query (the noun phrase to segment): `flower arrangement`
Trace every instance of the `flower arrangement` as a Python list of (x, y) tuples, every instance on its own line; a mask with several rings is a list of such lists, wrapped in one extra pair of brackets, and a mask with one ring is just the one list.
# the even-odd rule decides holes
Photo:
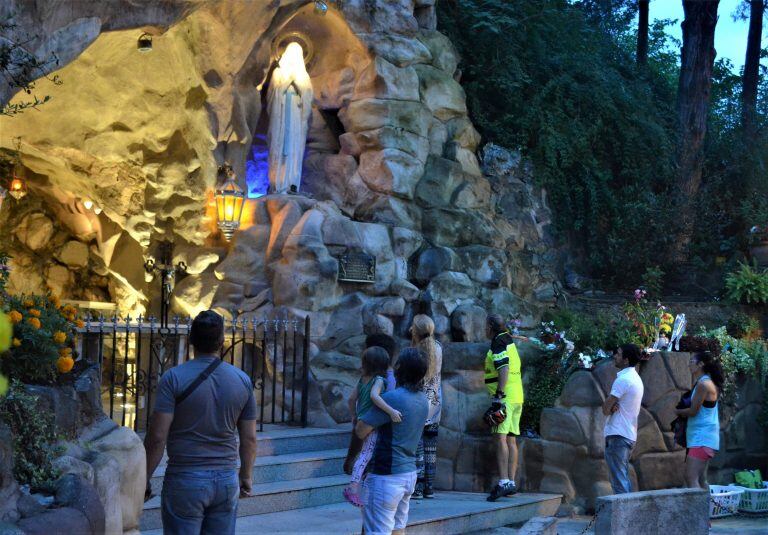
[(636, 344), (643, 348), (650, 347), (656, 344), (657, 337), (663, 334), (667, 337), (672, 331), (674, 320), (673, 314), (663, 305), (658, 302), (655, 307), (646, 300), (647, 293), (644, 289), (638, 288), (633, 293), (634, 300), (625, 303), (622, 308), (625, 317), (632, 325), (631, 337), (628, 341)]
[(69, 373), (75, 365), (74, 342), (75, 328), (78, 324), (77, 310), (70, 306), (62, 306), (56, 297), (36, 295), (23, 296), (6, 296), (3, 306), (7, 311), (7, 318), (12, 326), (12, 333), (8, 350), (0, 359), (1, 370), (11, 378), (28, 383), (49, 383), (56, 379), (57, 375)]

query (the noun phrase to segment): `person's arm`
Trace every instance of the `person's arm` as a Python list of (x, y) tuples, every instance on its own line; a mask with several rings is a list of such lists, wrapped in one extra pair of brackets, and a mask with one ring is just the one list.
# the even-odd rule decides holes
[(609, 395), (605, 400), (602, 406), (602, 411), (605, 416), (608, 416), (615, 412), (619, 409), (619, 399), (613, 395)]
[(713, 391), (714, 385), (709, 381), (704, 382), (700, 382), (695, 390), (691, 403), (690, 408), (680, 409), (675, 409), (677, 415), (690, 418), (696, 416), (700, 410), (707, 394)]
[(602, 411), (605, 416), (609, 416), (619, 410), (620, 399), (624, 396), (626, 385), (623, 377), (617, 377), (612, 385), (610, 393), (606, 398), (602, 406)]
[(241, 496), (250, 496), (252, 491), (253, 468), (256, 457), (257, 451), (256, 420), (245, 420), (241, 419), (238, 423), (239, 441), (240, 441), (239, 452), (241, 465), (239, 475)]
[(506, 385), (508, 381), (509, 369), (509, 364), (505, 364), (498, 368), (497, 367), (498, 377), (498, 383), (497, 392), (501, 392), (504, 393)]
[(384, 381), (379, 377), (374, 384), (371, 391), (371, 399), (374, 405), (376, 406), (387, 414), (393, 422), (398, 423), (402, 421), (402, 414), (388, 404), (386, 402), (381, 396), (381, 392), (384, 386)]
[[(149, 489), (152, 475), (161, 461), (165, 448), (170, 427), (173, 420), (174, 413), (159, 412), (156, 409), (151, 416), (149, 427), (146, 433), (144, 444), (146, 455), (146, 475), (147, 489)], [(147, 500), (150, 497), (146, 496)]]

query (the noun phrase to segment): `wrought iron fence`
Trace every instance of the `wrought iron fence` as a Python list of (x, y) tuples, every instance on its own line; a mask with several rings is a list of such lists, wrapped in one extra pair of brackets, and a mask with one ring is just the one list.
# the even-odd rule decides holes
[[(116, 423), (141, 431), (146, 430), (153, 407), (153, 399), (160, 376), (169, 369), (191, 359), (188, 337), (192, 319), (174, 318), (165, 328), (153, 317), (100, 318), (87, 317), (80, 331), (78, 351), (83, 358), (99, 364), (102, 382), (102, 403), (105, 411)], [(225, 343), (221, 353), (222, 359), (244, 371), (252, 380), (259, 409), (259, 427), (262, 431), (264, 423), (307, 424), (308, 400), (308, 364), (310, 321), (308, 317), (304, 319), (258, 319), (236, 320), (226, 324)]]

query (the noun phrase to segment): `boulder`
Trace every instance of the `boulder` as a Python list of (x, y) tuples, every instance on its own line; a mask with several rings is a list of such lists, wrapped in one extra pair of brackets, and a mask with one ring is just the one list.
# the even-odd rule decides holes
[(396, 66), (403, 67), (418, 63), (427, 63), (431, 61), (431, 55), (429, 49), (420, 41), (389, 33), (371, 33), (367, 34), (357, 34), (374, 54), (383, 58)]
[(101, 533), (101, 532), (92, 531), (89, 519), (80, 511), (71, 507), (62, 507), (47, 510), (41, 514), (28, 518), (23, 519), (18, 522), (18, 527), (27, 535), (50, 535), (54, 525), (57, 533), (80, 534), (87, 535)]
[(363, 152), (360, 156), (360, 164), (358, 170), (361, 177), (371, 190), (381, 193), (387, 194), (406, 199), (413, 199), (414, 189), (419, 178), (423, 175), (424, 169), (423, 162), (403, 151), (396, 149), (381, 149), (383, 150)]
[(413, 67), (398, 67), (381, 57), (375, 57), (371, 63), (358, 75), (353, 94), (353, 100), (358, 100), (370, 98), (419, 101), (419, 78)]
[(421, 135), (407, 131), (402, 129), (389, 126), (386, 126), (372, 130), (368, 130), (353, 134), (354, 138), (354, 145), (357, 151), (356, 157), (364, 152), (377, 151), (385, 149), (397, 149), (417, 159), (422, 163), (426, 162), (429, 151), (429, 140)]
[(62, 248), (58, 252), (56, 256), (61, 262), (73, 268), (82, 268), (88, 265), (89, 255), (89, 250), (87, 245), (79, 241), (71, 240), (64, 244)]
[(664, 438), (658, 426), (652, 418), (646, 425), (640, 426), (636, 443), (632, 451), (632, 460), (636, 460), (642, 455), (647, 453), (666, 452), (667, 448)]
[(437, 312), (446, 315), (450, 315), (463, 300), (474, 297), (476, 290), (474, 285), (467, 275), (463, 273), (452, 271), (444, 271), (432, 279), (427, 288), (433, 299), (433, 308)]
[(487, 215), (474, 211), (470, 211), (448, 208), (431, 208), (424, 210), (422, 221), (424, 235), (434, 243), (451, 247), (458, 247), (479, 244), (503, 249), (505, 243), (504, 238)]
[(607, 397), (610, 393), (611, 389), (619, 370), (614, 364), (612, 359), (606, 359), (594, 366), (593, 373), (597, 379), (602, 389), (603, 392)]
[(478, 342), (486, 340), (486, 312), (483, 308), (476, 305), (465, 304), (457, 307), (451, 315), (451, 331), (453, 340), (459, 342)]
[(452, 141), (456, 143), (458, 147), (466, 149), (473, 152), (476, 151), (482, 139), (480, 134), (474, 127), (471, 121), (468, 117), (457, 117), (450, 120), (446, 123), (448, 138)]
[(90, 461), (94, 476), (94, 486), (104, 510), (105, 518), (105, 535), (121, 535), (123, 531), (123, 523), (121, 501), (121, 467), (116, 458), (108, 454), (95, 454)]
[(443, 370), (473, 370), (478, 372), (482, 372), (486, 355), (491, 343), (487, 341), (483, 342), (455, 342), (443, 344)]
[(66, 474), (60, 478), (56, 483), (56, 502), (66, 507), (71, 507), (79, 511), (87, 518), (90, 528), (90, 532), (95, 534), (104, 533), (105, 529), (105, 512), (96, 490), (90, 483), (83, 478), (74, 474)]
[(59, 470), (62, 475), (71, 474), (75, 476), (80, 477), (92, 485), (94, 482), (94, 469), (91, 464), (69, 455), (65, 455), (54, 460), (52, 464), (54, 469)]
[(676, 388), (683, 391), (691, 389), (692, 385), (692, 377), (688, 365), (691, 354), (678, 352), (663, 352), (659, 354), (664, 361), (671, 377)]
[(52, 264), (47, 269), (45, 283), (52, 294), (60, 297), (64, 295), (69, 288), (73, 281), (72, 272), (64, 266), (57, 264)]
[(652, 405), (648, 407), (649, 412), (651, 413), (662, 431), (671, 431), (671, 423), (677, 416), (675, 412), (675, 408), (680, 398), (680, 393), (676, 391), (672, 391), (661, 397)]
[(457, 248), (456, 253), (461, 260), (461, 265), (466, 273), (475, 281), (489, 287), (497, 287), (502, 284), (506, 279), (508, 266), (506, 262), (506, 256), (503, 251), (489, 247), (478, 245)]
[(559, 469), (552, 466), (547, 466), (542, 477), (537, 489), (546, 493), (561, 494), (566, 501), (573, 501), (577, 495), (570, 477), (566, 470)]
[(462, 87), (451, 75), (440, 69), (426, 65), (414, 65), (419, 79), (419, 90), (421, 99), (438, 119), (446, 121), (458, 116), (466, 116), (467, 112), (466, 101), (466, 96)]
[(440, 69), (450, 76), (454, 76), (459, 60), (459, 56), (454, 46), (448, 37), (437, 31), (421, 30), (418, 34), (418, 40), (430, 51), (432, 58), (432, 65), (437, 68)]
[(405, 130), (421, 136), (427, 131), (431, 121), (431, 113), (424, 105), (418, 102), (368, 98), (350, 103), (350, 105), (339, 112), (339, 117), (343, 124), (346, 131), (351, 132), (359, 132), (373, 130), (384, 127), (391, 127)]
[(592, 458), (598, 459), (603, 457), (605, 448), (604, 431), (606, 418), (602, 413), (601, 407), (592, 407), (574, 406), (569, 409), (577, 419), (582, 430), (586, 438), (586, 444), (588, 448), (589, 454)]
[(636, 469), (641, 490), (649, 490), (679, 487), (684, 484), (684, 468), (685, 452), (681, 450), (677, 452), (663, 453), (649, 453), (642, 456), (633, 462)]
[(400, 278), (395, 280), (394, 280), (390, 286), (390, 291), (392, 294), (400, 296), (408, 302), (412, 302), (418, 298), (420, 291), (418, 288), (406, 280)]
[(31, 213), (23, 218), (15, 231), (16, 236), (22, 244), (33, 251), (38, 251), (44, 248), (49, 242), (53, 236), (54, 230), (52, 221), (45, 215), (41, 213)]
[(601, 406), (604, 400), (604, 396), (591, 371), (576, 371), (568, 380), (559, 399), (559, 403), (565, 407), (578, 406), (588, 407)]
[(421, 205), (429, 207), (438, 206), (449, 206), (454, 190), (462, 183), (463, 177), (461, 166), (455, 162), (447, 159), (432, 156), (428, 160), (423, 173), (416, 187), (415, 198)]
[(540, 427), (541, 437), (549, 441), (555, 441), (564, 442), (576, 446), (585, 444), (587, 441), (578, 419), (572, 411), (560, 408), (551, 407), (543, 409), (541, 414)]
[(646, 362), (641, 370), (644, 389), (642, 404), (646, 406), (651, 406), (660, 398), (665, 395), (676, 390), (675, 384), (672, 380), (662, 357), (658, 353)]
[(417, 258), (413, 276), (416, 281), (421, 284), (426, 284), (432, 279), (444, 271), (459, 271), (461, 268), (459, 257), (450, 248), (442, 247), (431, 247), (422, 251)]
[[(92, 440), (89, 445), (91, 450), (114, 457), (120, 467), (120, 488), (119, 499), (122, 515), (122, 530), (126, 531), (137, 528), (140, 516), (143, 509), (146, 480), (146, 455), (141, 439), (130, 429), (123, 427), (116, 427), (109, 433)], [(82, 435), (80, 440), (87, 440)]]
[(392, 237), (393, 253), (398, 256), (404, 258), (410, 258), (411, 255), (417, 251), (423, 242), (423, 237), (420, 233), (410, 229), (401, 227), (395, 227), (392, 231)]

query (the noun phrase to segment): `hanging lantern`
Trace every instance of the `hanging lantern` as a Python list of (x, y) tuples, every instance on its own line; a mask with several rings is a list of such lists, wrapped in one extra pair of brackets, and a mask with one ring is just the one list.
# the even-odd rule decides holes
[(222, 185), (216, 189), (215, 196), (217, 211), (217, 225), (224, 235), (228, 242), (230, 241), (234, 233), (240, 226), (240, 220), (242, 213), (244, 198), (244, 191), (238, 186), (234, 172), (229, 164), (225, 164), (220, 169), (220, 174), (223, 174), (226, 178)]
[(137, 44), (137, 49), (141, 52), (148, 52), (152, 50), (153, 46), (152, 40), (152, 36), (147, 33), (143, 33), (138, 39)]
[(9, 189), (9, 194), (18, 201), (27, 195), (27, 186), (26, 181), (22, 178), (15, 175), (10, 184)]

